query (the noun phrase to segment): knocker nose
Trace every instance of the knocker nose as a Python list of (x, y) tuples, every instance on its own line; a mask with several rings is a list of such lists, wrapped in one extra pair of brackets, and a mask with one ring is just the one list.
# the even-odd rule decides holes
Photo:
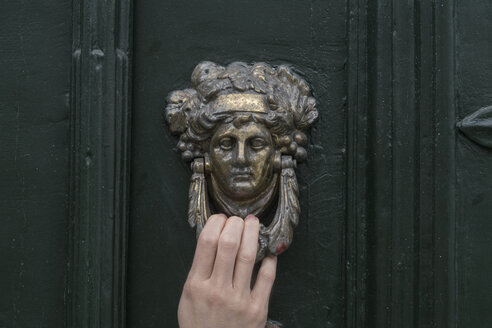
[(246, 151), (246, 146), (242, 143), (238, 143), (235, 154), (234, 159), (235, 164), (238, 166), (244, 166), (248, 164), (248, 159)]

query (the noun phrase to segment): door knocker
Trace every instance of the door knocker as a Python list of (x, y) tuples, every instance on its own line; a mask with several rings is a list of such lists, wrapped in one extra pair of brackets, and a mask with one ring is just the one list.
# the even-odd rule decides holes
[(190, 181), (188, 219), (191, 227), (196, 228), (197, 238), (211, 213), (219, 212), (244, 218), (248, 214), (256, 215), (261, 220), (257, 262), (269, 254), (276, 255), (281, 253), (291, 244), (294, 230), (298, 223), (300, 211), (297, 180), (295, 173), (296, 163), (306, 159), (307, 137), (305, 133), (318, 117), (315, 99), (311, 97), (308, 83), (285, 66), (272, 67), (264, 63), (247, 64), (242, 62), (236, 62), (224, 67), (211, 62), (202, 62), (196, 66), (192, 74), (192, 88), (170, 92), (167, 101), (166, 116), (171, 132), (179, 135), (178, 147), (185, 161), (190, 161), (193, 173)]

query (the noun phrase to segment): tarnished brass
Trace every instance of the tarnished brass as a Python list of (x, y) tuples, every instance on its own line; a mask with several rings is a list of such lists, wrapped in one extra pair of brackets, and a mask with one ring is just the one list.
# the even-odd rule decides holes
[(283, 252), (292, 242), (294, 227), (298, 224), (300, 209), (298, 198), (298, 187), (295, 172), (296, 162), (305, 160), (307, 140), (305, 132), (319, 116), (307, 83), (285, 66), (272, 67), (264, 63), (248, 65), (239, 61), (224, 67), (211, 62), (201, 62), (195, 69), (192, 75), (193, 88), (170, 92), (165, 115), (172, 132), (180, 135), (178, 146), (184, 160), (190, 161), (193, 173), (190, 182), (188, 220), (199, 235), (208, 217), (213, 213), (223, 213), (244, 218), (249, 214), (259, 216), (261, 223), (257, 261), (269, 254), (277, 255)]
[(214, 113), (237, 113), (241, 112), (248, 113), (248, 112), (255, 113), (261, 113), (268, 114), (269, 108), (265, 98), (263, 95), (247, 94), (229, 94), (225, 95), (218, 96), (214, 103), (212, 108)]

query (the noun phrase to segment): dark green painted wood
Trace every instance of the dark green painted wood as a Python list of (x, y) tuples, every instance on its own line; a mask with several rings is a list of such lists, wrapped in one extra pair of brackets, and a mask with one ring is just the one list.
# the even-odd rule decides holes
[[(460, 134), (456, 149), (456, 168), (457, 172), (456, 183), (456, 296), (456, 321), (458, 327), (489, 327), (492, 320), (491, 304), (492, 286), (490, 279), (492, 275), (492, 262), (491, 258), (492, 240), (492, 150), (478, 145)], [(492, 2), (475, 0), (464, 2), (456, 1), (456, 24), (457, 66), (456, 73), (457, 115), (462, 119), (480, 108), (492, 105), (492, 35), (488, 32), (491, 28)]]
[(368, 100), (368, 83), (367, 67), (368, 61), (367, 42), (368, 38), (367, 27), (367, 0), (353, 0), (348, 2), (349, 17), (348, 26), (348, 99), (347, 129), (346, 200), (346, 234), (345, 238), (346, 268), (345, 284), (346, 296), (345, 307), (346, 315), (345, 324), (346, 328), (367, 327), (366, 289), (367, 285), (367, 242), (368, 214), (367, 197), (368, 179), (367, 146), (368, 126), (367, 122)]
[(345, 188), (347, 95), (347, 4), (339, 1), (310, 2), (298, 1), (148, 1), (136, 3), (135, 31), (134, 108), (132, 154), (132, 195), (130, 235), (128, 307), (128, 327), (176, 327), (176, 312), (182, 286), (190, 266), (195, 244), (194, 234), (186, 222), (188, 184), (190, 172), (175, 149), (177, 141), (170, 134), (162, 119), (165, 99), (169, 91), (189, 86), (192, 68), (201, 60), (211, 60), (223, 64), (237, 60), (292, 64), (312, 84), (315, 96), (318, 100), (321, 119), (312, 133), (308, 163), (300, 166), (298, 175), (301, 191), (302, 213), (292, 247), (279, 258), (278, 276), (270, 308), (271, 317), (284, 323), (289, 327), (339, 327), (345, 325), (345, 253), (344, 249), (346, 198)]
[[(456, 165), (455, 160), (456, 138), (456, 92), (455, 77), (456, 71), (455, 16), (455, 1), (440, 0), (435, 2), (433, 10), (434, 16), (433, 25), (435, 46), (434, 50), (435, 98), (433, 105), (435, 109), (433, 120), (433, 130), (432, 140), (434, 148), (433, 170), (428, 174), (434, 177), (433, 193), (426, 197), (432, 197), (435, 206), (432, 213), (434, 218), (433, 227), (433, 252), (434, 264), (431, 268), (423, 266), (422, 270), (433, 271), (434, 294), (433, 298), (434, 326), (439, 327), (456, 327), (456, 320), (455, 277), (456, 263), (455, 256), (456, 238), (455, 234), (456, 226), (456, 208), (455, 204), (456, 186)], [(429, 216), (422, 216), (422, 221)]]
[[(298, 168), (303, 214), (291, 249), (280, 257), (278, 278), (272, 298), (271, 316), (291, 327), (487, 327), (491, 321), (491, 275), (492, 151), (469, 140), (456, 130), (456, 123), (480, 108), (492, 105), (492, 39), (489, 33), (492, 8), (489, 0), (447, 1), (346, 0), (342, 1), (149, 1), (137, 3), (135, 86), (134, 144), (129, 158), (132, 2), (83, 0), (72, 2), (47, 0), (41, 3), (9, 1), (2, 4), (0, 28), (0, 215), (3, 224), (0, 230), (0, 327), (126, 327), (176, 327), (176, 306), (193, 255), (194, 235), (185, 222), (189, 171), (174, 148), (176, 142), (160, 119), (168, 91), (188, 86), (192, 68), (198, 61), (208, 59), (224, 64), (236, 60), (292, 64), (313, 86), (322, 118), (312, 133), (309, 161)], [(130, 239), (127, 239), (130, 158), (133, 166), (133, 180)], [(128, 240), (130, 249), (128, 291), (126, 296), (126, 254)], [(70, 43), (72, 47), (72, 81), (70, 90)], [(125, 299), (130, 304), (127, 318)]]
[[(484, 234), (490, 230), (487, 224), (491, 206), (486, 200), (491, 188), (483, 175), (490, 170), (489, 151), (463, 139), (457, 144), (456, 121), (479, 108), (490, 105), (490, 84), (487, 34), (472, 34), (486, 29), (490, 6), (484, 1), (469, 1), (458, 6), (452, 1), (350, 0), (343, 11), (339, 2), (286, 3), (280, 10), (274, 2), (225, 5), (221, 2), (170, 4), (145, 3), (137, 7), (138, 19), (135, 103), (137, 110), (134, 126), (137, 132), (133, 158), (136, 188), (133, 192), (130, 285), (130, 326), (153, 326), (159, 321), (173, 322), (181, 286), (184, 281), (193, 249), (193, 240), (183, 219), (186, 207), (188, 170), (171, 149), (175, 141), (156, 118), (163, 107), (164, 96), (170, 90), (187, 86), (191, 69), (200, 60), (209, 59), (224, 63), (236, 60), (286, 62), (298, 67), (315, 87), (315, 95), (320, 96), (322, 120), (313, 134), (310, 163), (300, 168), (301, 194), (304, 216), (293, 247), (280, 261), (280, 276), (272, 300), (272, 314), (292, 326), (398, 327), (464, 327), (483, 324), (489, 289), (485, 277), (491, 268), (482, 265), (491, 249)], [(341, 308), (308, 296), (314, 280), (319, 293), (343, 298)], [(339, 59), (336, 46), (342, 46), (347, 59), (342, 78), (328, 68)], [(344, 188), (318, 188), (312, 181), (337, 182), (341, 172), (345, 177)], [(323, 262), (318, 253), (328, 235), (330, 250), (340, 250), (335, 262), (328, 252)], [(329, 206), (332, 199), (343, 199), (346, 206), (334, 210)], [(342, 106), (333, 106), (338, 95), (347, 97)], [(330, 145), (338, 145), (343, 153), (337, 165), (337, 148)], [(319, 305), (331, 310), (325, 314), (316, 310)], [(468, 212), (478, 221), (469, 222)], [(343, 316), (332, 312), (342, 308)], [(327, 279), (343, 290), (333, 288)], [(465, 43), (460, 47), (461, 34)], [(265, 13), (280, 12), (273, 16)]]
[(414, 295), (414, 245), (415, 191), (416, 160), (415, 155), (416, 130), (415, 91), (415, 43), (413, 43), (415, 23), (414, 2), (380, 1), (369, 2), (368, 13), (369, 47), (368, 51), (369, 63), (369, 107), (368, 118), (369, 130), (368, 145), (369, 149), (368, 192), (369, 216), (368, 220), (369, 262), (368, 291), (368, 327), (413, 327)]
[(368, 12), (369, 103), (368, 116), (369, 159), (367, 200), (369, 209), (368, 228), (367, 327), (453, 327), (454, 301), (453, 296), (454, 266), (454, 167), (455, 122), (454, 105), (454, 3), (449, 1), (405, 1), (369, 1)]
[(69, 179), (68, 163), (69, 151), (69, 97), (70, 83), (71, 1), (2, 1), (0, 7), (0, 328), (44, 327), (64, 327), (64, 282), (66, 274), (67, 224)]
[(71, 186), (68, 267), (68, 281), (66, 290), (68, 327), (126, 327), (126, 267), (129, 181), (130, 109), (130, 74), (131, 24), (132, 12), (131, 1), (107, 1), (82, 0), (73, 2), (72, 86), (71, 93)]

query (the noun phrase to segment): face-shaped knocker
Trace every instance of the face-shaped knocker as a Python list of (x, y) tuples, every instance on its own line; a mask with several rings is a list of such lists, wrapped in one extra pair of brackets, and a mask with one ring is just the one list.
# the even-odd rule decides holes
[(184, 160), (191, 161), (193, 174), (190, 182), (188, 220), (199, 235), (208, 217), (215, 212), (242, 217), (252, 214), (258, 216), (261, 222), (257, 262), (268, 254), (279, 255), (292, 243), (293, 229), (297, 226), (300, 212), (298, 197), (298, 187), (294, 169), (297, 161), (305, 160), (307, 139), (305, 132), (318, 117), (314, 98), (310, 97), (310, 91), (306, 82), (284, 66), (274, 68), (264, 63), (249, 65), (239, 62), (223, 67), (211, 62), (201, 62), (195, 69), (192, 75), (193, 89), (178, 90), (170, 93), (166, 110), (166, 118), (173, 133), (181, 135), (178, 146)]

